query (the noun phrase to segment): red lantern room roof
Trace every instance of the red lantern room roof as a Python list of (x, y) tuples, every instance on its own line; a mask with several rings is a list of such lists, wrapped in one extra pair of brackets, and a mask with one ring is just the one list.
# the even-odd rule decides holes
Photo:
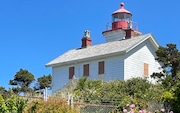
[(120, 9), (119, 9), (112, 13), (112, 15), (118, 14), (121, 13), (130, 14), (132, 16), (131, 12), (125, 9), (124, 7), (124, 3), (121, 3), (120, 6), (121, 6)]

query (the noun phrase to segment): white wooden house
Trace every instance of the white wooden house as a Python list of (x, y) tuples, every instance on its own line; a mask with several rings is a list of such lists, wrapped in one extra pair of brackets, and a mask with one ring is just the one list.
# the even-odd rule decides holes
[(106, 39), (106, 43), (101, 44), (97, 45), (91, 45), (92, 40), (90, 36), (90, 32), (87, 30), (84, 35), (82, 39), (82, 47), (77, 49), (70, 50), (63, 54), (46, 64), (47, 67), (52, 67), (52, 93), (62, 88), (70, 80), (74, 77), (79, 78), (85, 76), (92, 80), (101, 79), (105, 81), (118, 80), (116, 79), (126, 80), (135, 77), (146, 77), (148, 80), (153, 82), (153, 79), (150, 78), (150, 75), (154, 72), (160, 72), (160, 66), (159, 62), (155, 61), (156, 54), (155, 53), (159, 46), (152, 34), (147, 34), (143, 35), (137, 30), (133, 24), (132, 19), (132, 14), (124, 8), (124, 4), (121, 2), (121, 8), (111, 14), (113, 18), (112, 23), (112, 27), (109, 31), (108, 29), (102, 33)]

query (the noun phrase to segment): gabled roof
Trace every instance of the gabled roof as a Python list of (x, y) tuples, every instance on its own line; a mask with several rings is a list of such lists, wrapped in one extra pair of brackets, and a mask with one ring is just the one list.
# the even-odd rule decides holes
[(88, 48), (83, 48), (70, 50), (63, 54), (46, 64), (47, 67), (52, 66), (56, 66), (63, 65), (67, 64), (72, 63), (83, 61), (85, 61), (89, 59), (95, 59), (99, 58), (106, 57), (118, 54), (122, 54), (126, 53), (137, 46), (141, 43), (145, 41), (146, 40), (150, 39), (151, 42), (157, 50), (158, 46), (159, 47), (158, 43), (157, 43), (151, 34), (145, 34), (147, 35), (143, 35), (137, 36), (132, 38), (119, 41), (115, 41), (101, 44), (87, 47)]

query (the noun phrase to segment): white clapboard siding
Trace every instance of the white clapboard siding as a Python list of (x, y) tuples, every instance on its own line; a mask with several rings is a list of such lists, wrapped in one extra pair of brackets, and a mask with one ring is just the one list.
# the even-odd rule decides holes
[(90, 73), (89, 79), (93, 80), (97, 80), (98, 78), (98, 60), (94, 60), (96, 61), (91, 61), (89, 67), (90, 65), (90, 71), (89, 69)]
[[(115, 56), (117, 57), (112, 57), (106, 58), (99, 60), (90, 61), (78, 63), (77, 62), (73, 64), (61, 67), (53, 67), (53, 73), (52, 80), (53, 78), (52, 88), (52, 92), (54, 92), (62, 88), (63, 88), (64, 85), (68, 83), (69, 79), (69, 67), (75, 66), (75, 78), (79, 78), (83, 77), (83, 65), (85, 64), (89, 64), (89, 75), (88, 79), (94, 80), (101, 79), (105, 81), (107, 81), (119, 79), (123, 80), (125, 78), (123, 77), (124, 71), (124, 64), (123, 60), (121, 56)], [(104, 61), (105, 73), (101, 75), (98, 75), (98, 62), (101, 62), (99, 61)]]
[(153, 47), (149, 42), (149, 40), (146, 41), (142, 43), (132, 50), (126, 54), (125, 64), (124, 68), (125, 67), (124, 79), (126, 80), (134, 77), (144, 77), (144, 63), (147, 63), (149, 66), (149, 75), (148, 79), (153, 72), (158, 72), (161, 70), (157, 69), (161, 66), (160, 65), (156, 60), (155, 62), (155, 58), (156, 56), (155, 51)]
[(124, 66), (124, 60), (123, 62), (122, 56), (118, 56), (116, 57), (111, 57), (106, 60), (105, 65), (105, 72), (104, 79), (105, 81), (109, 81), (119, 79), (123, 80), (124, 79), (123, 74), (124, 76), (124, 68), (123, 64)]
[(53, 73), (52, 79), (53, 83), (52, 81), (52, 92), (54, 92), (62, 88), (63, 88), (63, 87), (67, 82), (69, 79), (69, 72), (68, 74), (69, 71), (67, 67), (53, 67), (52, 70), (52, 75)]

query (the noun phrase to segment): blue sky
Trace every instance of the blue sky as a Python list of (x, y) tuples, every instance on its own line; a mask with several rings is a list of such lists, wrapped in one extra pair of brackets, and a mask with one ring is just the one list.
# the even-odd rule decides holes
[(81, 39), (84, 33), (84, 30), (90, 30), (93, 45), (103, 43), (106, 41), (102, 34), (102, 31), (106, 30), (106, 24), (111, 21), (111, 14), (120, 7), (120, 3), (124, 2), (126, 9), (130, 11), (133, 15), (133, 21), (137, 22), (139, 27), (139, 31), (144, 34), (148, 33), (152, 33), (161, 46), (164, 46), (168, 43), (176, 43), (180, 51), (180, 38), (179, 34), (180, 30), (180, 15), (179, 11), (180, 11), (179, 0), (173, 0), (155, 1), (151, 0), (147, 1), (138, 1), (126, 0), (122, 1), (118, 0), (53, 0), (4, 0), (0, 2), (0, 78), (0, 85), (7, 89), (11, 86), (8, 85), (10, 79), (13, 79), (14, 75), (18, 72), (20, 68), (26, 69), (33, 74), (37, 78), (44, 75), (51, 74), (51, 68), (46, 68), (45, 65), (47, 63), (58, 56), (71, 49), (78, 48), (81, 46)]

